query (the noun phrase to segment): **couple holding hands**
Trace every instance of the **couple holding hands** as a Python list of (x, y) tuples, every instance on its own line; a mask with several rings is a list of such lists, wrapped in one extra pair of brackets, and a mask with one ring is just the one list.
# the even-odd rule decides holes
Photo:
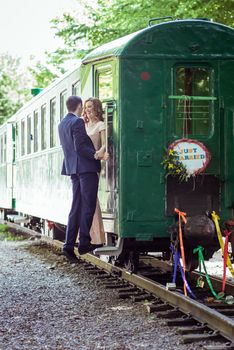
[(62, 120), (58, 126), (60, 141), (64, 154), (64, 158), (61, 175), (71, 176), (73, 198), (71, 208), (68, 219), (65, 242), (63, 248), (63, 254), (71, 261), (78, 260), (73, 250), (79, 233), (78, 253), (82, 255), (92, 251), (105, 243), (105, 235), (98, 198), (97, 198), (99, 175), (101, 168), (100, 160), (107, 160), (109, 155), (106, 151), (106, 137), (105, 124), (103, 120), (103, 113), (101, 101), (96, 98), (90, 98), (85, 101), (83, 109), (82, 104), (82, 99), (77, 96), (70, 96), (66, 102), (68, 113)]

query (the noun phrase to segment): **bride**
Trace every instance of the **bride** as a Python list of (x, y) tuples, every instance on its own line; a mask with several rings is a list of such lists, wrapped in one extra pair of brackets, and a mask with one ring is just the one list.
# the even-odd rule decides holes
[[(96, 151), (97, 158), (103, 160), (107, 160), (109, 156), (106, 150), (106, 131), (103, 115), (102, 103), (99, 99), (91, 97), (86, 100), (84, 104), (83, 114), (82, 117), (84, 118), (86, 129), (88, 135), (92, 141), (97, 152)], [(99, 201), (97, 198), (97, 203), (92, 225), (90, 230), (91, 242), (92, 244), (101, 245), (105, 244), (105, 233), (100, 208)]]

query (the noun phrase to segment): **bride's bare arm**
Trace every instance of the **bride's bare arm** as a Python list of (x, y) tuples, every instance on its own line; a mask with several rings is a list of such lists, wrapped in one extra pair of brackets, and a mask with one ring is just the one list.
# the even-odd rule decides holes
[(96, 154), (98, 157), (98, 159), (107, 160), (109, 156), (107, 152), (106, 151), (106, 132), (107, 131), (103, 130), (100, 132), (101, 136), (101, 147), (96, 153)]

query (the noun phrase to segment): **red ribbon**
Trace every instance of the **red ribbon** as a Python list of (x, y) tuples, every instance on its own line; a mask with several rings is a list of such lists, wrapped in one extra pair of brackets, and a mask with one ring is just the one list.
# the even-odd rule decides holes
[(230, 230), (231, 231), (224, 230), (223, 232), (225, 237), (224, 252), (224, 256), (223, 273), (222, 288), (222, 292), (226, 291), (225, 290), (226, 280), (226, 270), (227, 264), (228, 250), (228, 246), (229, 236), (231, 235), (232, 231)]
[(47, 223), (49, 230), (53, 229), (55, 225), (53, 221), (47, 220)]

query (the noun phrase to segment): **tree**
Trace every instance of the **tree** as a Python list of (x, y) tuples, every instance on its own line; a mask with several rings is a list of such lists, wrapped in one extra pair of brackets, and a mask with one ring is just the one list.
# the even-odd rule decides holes
[(20, 58), (14, 57), (8, 54), (0, 54), (0, 124), (1, 124), (16, 112), (30, 97), (30, 87), (29, 89), (30, 80), (21, 67), (21, 62)]
[(173, 15), (174, 19), (182, 18), (210, 18), (217, 22), (223, 23), (230, 26), (234, 26), (234, 18), (232, 9), (233, 5), (233, 0), (193, 0), (172, 0), (168, 1), (162, 0), (149, 0), (146, 2), (142, 0), (77, 0), (77, 15), (66, 13), (60, 18), (56, 18), (52, 20), (52, 27), (55, 31), (55, 35), (63, 39), (64, 45), (51, 53), (47, 53), (47, 61), (44, 65), (40, 62), (34, 62), (29, 69), (38, 87), (44, 87), (48, 85), (57, 77), (64, 73), (68, 67), (67, 62), (75, 61), (83, 57), (91, 50), (103, 44), (138, 30), (146, 27), (150, 18), (155, 17), (162, 17), (166, 15)]
[[(28, 69), (32, 76), (34, 80), (34, 87), (37, 87), (42, 88), (46, 87), (56, 79), (59, 75), (60, 71), (59, 72), (57, 71), (55, 72), (54, 66), (59, 66), (53, 62), (52, 66), (51, 64), (43, 64), (42, 62), (38, 61), (36, 62), (32, 62), (31, 66)], [(64, 70), (61, 70), (61, 73), (64, 73)]]
[[(142, 0), (97, 0), (94, 6), (87, 4), (83, 10), (83, 14), (80, 7), (79, 8), (79, 15), (64, 14), (62, 18), (57, 18), (52, 21), (53, 27), (56, 31), (56, 35), (64, 39), (65, 49), (59, 49), (52, 54), (54, 63), (64, 60), (83, 57), (87, 52), (96, 47), (105, 43), (143, 28), (148, 25), (148, 20), (153, 17), (162, 17), (166, 15), (173, 15), (174, 18), (209, 18), (217, 22), (225, 24), (230, 26), (234, 26), (233, 4), (233, 0), (179, 0), (172, 0), (165, 2), (165, 0), (149, 0), (146, 2)], [(79, 6), (82, 6), (82, 1), (79, 0)]]

